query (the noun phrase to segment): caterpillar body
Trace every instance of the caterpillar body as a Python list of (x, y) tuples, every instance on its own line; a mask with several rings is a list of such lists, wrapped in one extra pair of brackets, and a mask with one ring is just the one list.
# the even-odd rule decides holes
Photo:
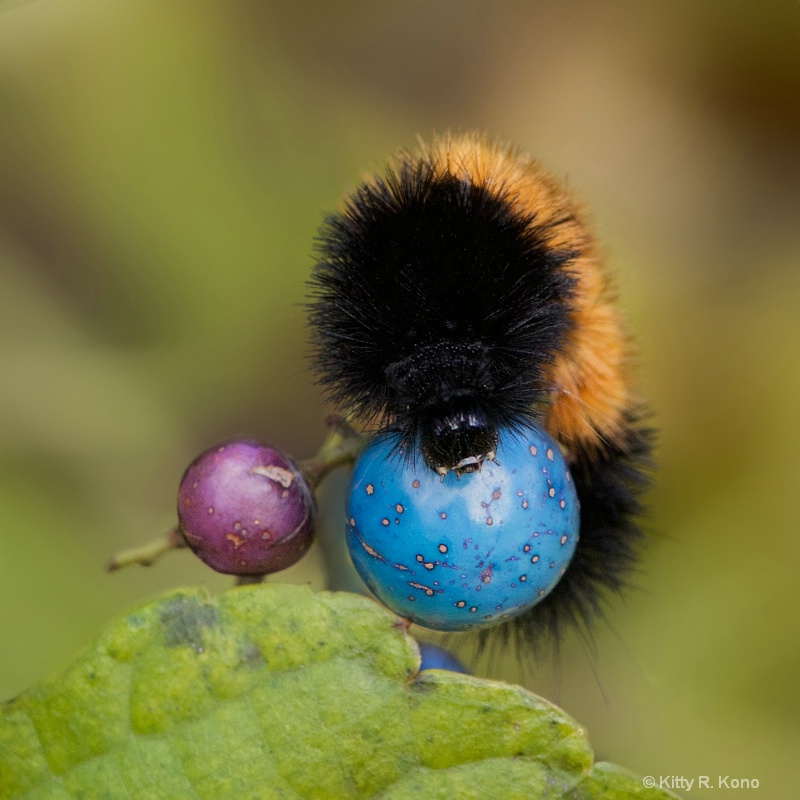
[(579, 206), (562, 185), (532, 159), (507, 146), (472, 134), (440, 136), (396, 157), (384, 173), (366, 179), (346, 201), (342, 210), (328, 217), (320, 233), (310, 308), (315, 367), (332, 400), (347, 414), (397, 438), (398, 445), (409, 458), (421, 458), (434, 472), (470, 473), (495, 456), (499, 439), (531, 423), (543, 427), (559, 444), (567, 460), (580, 500), (580, 533), (576, 551), (564, 575), (547, 597), (524, 613), (495, 627), (502, 637), (535, 642), (543, 631), (558, 637), (565, 623), (587, 626), (603, 609), (608, 596), (621, 589), (635, 562), (643, 536), (639, 523), (642, 495), (648, 484), (653, 443), (647, 409), (633, 389), (631, 350), (598, 245)]

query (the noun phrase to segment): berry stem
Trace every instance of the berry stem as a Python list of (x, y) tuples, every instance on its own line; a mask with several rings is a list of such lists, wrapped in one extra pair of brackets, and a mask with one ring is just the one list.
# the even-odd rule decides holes
[[(353, 463), (365, 445), (366, 439), (353, 428), (348, 421), (341, 417), (331, 415), (326, 422), (331, 431), (315, 456), (299, 462), (298, 466), (310, 488), (314, 491), (325, 477), (338, 466)], [(145, 545), (124, 550), (112, 557), (107, 566), (108, 571), (114, 571), (135, 564), (150, 566), (160, 557), (171, 550), (187, 547), (187, 543), (177, 525), (163, 536)], [(260, 575), (239, 580), (240, 583), (254, 583), (261, 581)]]
[[(315, 456), (300, 462), (299, 466), (312, 490), (320, 497), (318, 489), (320, 483), (338, 466), (354, 463), (366, 443), (366, 438), (357, 432), (346, 419), (331, 414), (326, 421), (331, 432)], [(330, 590), (359, 592), (364, 593), (364, 588), (353, 568), (341, 535), (341, 531), (337, 529), (334, 535), (330, 526), (320, 519), (318, 526), (317, 537), (323, 555), (322, 559), (326, 588)], [(332, 480), (330, 485), (322, 489), (323, 494), (333, 491), (344, 491), (345, 481), (340, 487), (340, 481)]]
[(266, 575), (243, 575), (236, 577), (235, 584), (236, 586), (255, 585), (260, 584), (265, 581)]
[(311, 488), (316, 489), (325, 477), (337, 467), (346, 464), (353, 464), (366, 443), (366, 439), (354, 429), (346, 419), (333, 415), (328, 418), (327, 423), (331, 431), (329, 435), (315, 456), (299, 462), (299, 466)]
[(142, 566), (150, 566), (160, 557), (171, 550), (187, 547), (185, 540), (176, 525), (164, 535), (144, 545), (124, 550), (113, 556), (108, 563), (107, 570), (111, 572), (133, 564), (138, 564)]

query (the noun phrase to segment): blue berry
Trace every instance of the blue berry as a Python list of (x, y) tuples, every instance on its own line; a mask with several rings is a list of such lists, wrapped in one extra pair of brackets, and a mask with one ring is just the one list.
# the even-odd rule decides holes
[(420, 641), (418, 644), (421, 658), (420, 671), (428, 669), (441, 669), (465, 674), (469, 674), (467, 668), (455, 656), (445, 649), (437, 645)]
[(357, 459), (349, 490), (347, 516), (347, 545), (355, 567), (371, 591), (391, 610), (423, 626), (438, 630), (463, 630), (494, 624), (526, 611), (550, 592), (566, 569), (576, 547), (579, 527), (579, 502), (566, 464), (556, 442), (544, 431), (531, 427), (518, 432), (502, 431), (495, 461), (485, 460), (479, 471), (458, 475), (453, 471), (441, 478), (419, 458), (410, 459), (397, 452), (393, 436), (377, 436)]

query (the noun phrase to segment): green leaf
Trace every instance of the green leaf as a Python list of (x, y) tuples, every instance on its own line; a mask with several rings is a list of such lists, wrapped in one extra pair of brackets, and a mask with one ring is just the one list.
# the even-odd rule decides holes
[(463, 797), (666, 798), (665, 792), (644, 789), (638, 780), (605, 763), (592, 766), (592, 753), (583, 730), (559, 709), (519, 687), (436, 670), (419, 673), (419, 650), (397, 619), (366, 598), (343, 593), (313, 593), (304, 586), (268, 585), (235, 588), (213, 599), (200, 589), (179, 590), (135, 610), (115, 623), (63, 673), (0, 707), (0, 798), (111, 798), (138, 799), (357, 798)]

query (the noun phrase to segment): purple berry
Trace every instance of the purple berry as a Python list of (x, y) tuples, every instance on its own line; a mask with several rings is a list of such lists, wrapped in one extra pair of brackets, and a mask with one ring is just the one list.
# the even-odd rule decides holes
[(218, 572), (237, 575), (262, 575), (282, 570), (297, 562), (308, 549), (313, 538), (314, 497), (311, 489), (295, 464), (275, 448), (251, 441), (232, 441), (207, 450), (193, 461), (182, 478), (178, 498), (179, 528), (189, 546), (202, 561)]

